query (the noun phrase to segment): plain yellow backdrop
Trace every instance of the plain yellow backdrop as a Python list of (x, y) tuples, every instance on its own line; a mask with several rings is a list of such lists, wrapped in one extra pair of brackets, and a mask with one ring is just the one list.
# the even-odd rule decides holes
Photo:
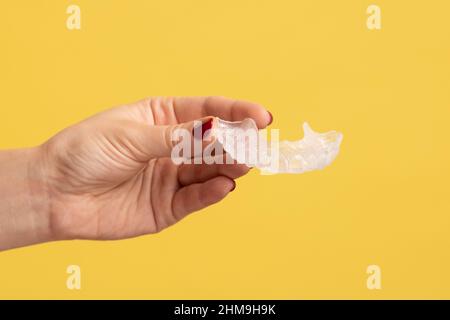
[[(256, 171), (238, 181), (236, 190), (223, 202), (193, 215), (160, 234), (113, 242), (76, 241), (44, 244), (0, 253), (0, 298), (265, 298), (269, 299), (334, 298), (450, 298), (450, 129), (450, 2), (446, 0), (398, 1), (376, 0), (382, 11), (382, 30), (370, 31), (366, 26), (368, 1), (346, 0), (339, 1), (197, 0), (186, 1), (140, 0), (7, 0), (0, 3), (0, 149), (17, 148), (40, 144), (63, 128), (109, 107), (156, 95), (222, 95), (260, 102), (274, 114), (273, 127), (281, 129), (281, 139), (300, 139), (300, 124), (307, 120), (318, 131), (335, 129), (345, 133), (342, 149), (336, 161), (323, 171), (297, 175), (260, 176)], [(66, 288), (66, 267), (70, 264), (81, 265), (82, 289), (74, 292)], [(372, 264), (380, 265), (382, 273), (382, 290), (368, 290), (366, 286), (366, 267)], [(66, 27), (66, 9), (72, 3), (81, 7), (81, 30), (69, 31)]]

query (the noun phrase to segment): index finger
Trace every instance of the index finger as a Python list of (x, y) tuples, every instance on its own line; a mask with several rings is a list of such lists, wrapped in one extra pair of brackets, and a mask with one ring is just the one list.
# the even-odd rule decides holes
[(272, 115), (262, 106), (258, 104), (246, 101), (239, 100), (216, 96), (209, 97), (185, 97), (173, 98), (172, 105), (173, 110), (179, 122), (186, 122), (208, 116), (214, 116), (229, 121), (240, 121), (246, 118), (252, 118), (260, 129), (264, 128), (272, 122)]

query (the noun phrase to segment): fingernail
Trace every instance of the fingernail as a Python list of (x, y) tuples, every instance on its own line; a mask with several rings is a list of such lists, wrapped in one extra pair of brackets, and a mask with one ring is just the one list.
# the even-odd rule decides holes
[(270, 121), (269, 121), (268, 125), (272, 124), (273, 120), (273, 117), (270, 111), (266, 111), (268, 112), (270, 117)]
[(212, 119), (209, 119), (208, 121), (202, 124), (202, 137), (205, 137), (205, 133), (209, 130), (209, 132), (212, 128)]
[[(204, 138), (206, 132), (212, 128), (212, 123), (213, 119), (208, 119), (207, 121), (201, 124), (201, 137)], [(200, 132), (200, 124), (196, 126), (195, 126), (192, 131), (193, 136), (196, 137), (196, 134), (199, 130)]]
[(230, 190), (229, 192), (231, 192), (235, 190), (236, 187), (236, 183), (233, 179), (233, 186)]

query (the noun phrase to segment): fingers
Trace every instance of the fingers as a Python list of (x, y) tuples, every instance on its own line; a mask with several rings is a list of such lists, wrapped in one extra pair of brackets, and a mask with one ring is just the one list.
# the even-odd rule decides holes
[[(221, 97), (189, 97), (185, 98), (155, 98), (144, 100), (134, 104), (117, 109), (114, 114), (119, 117), (123, 117), (134, 124), (129, 125), (126, 129), (121, 131), (125, 138), (118, 138), (119, 142), (130, 138), (130, 143), (125, 145), (125, 149), (137, 151), (140, 160), (145, 161), (157, 157), (167, 157), (171, 156), (174, 145), (173, 137), (172, 133), (178, 128), (182, 128), (192, 130), (196, 119), (204, 120), (208, 118), (217, 117), (230, 121), (238, 121), (247, 118), (252, 118), (256, 123), (259, 128), (263, 128), (270, 124), (272, 120), (272, 116), (266, 109), (259, 105), (254, 103)], [(210, 143), (206, 141), (203, 145), (203, 148)], [(137, 119), (143, 119), (143, 121)]]
[(201, 183), (196, 183), (183, 187), (176, 192), (173, 198), (172, 207), (173, 213), (176, 219), (182, 219), (188, 214), (195, 211), (200, 210), (221, 200), (230, 192), (234, 189), (235, 185), (234, 181), (232, 179), (222, 176), (216, 177)]
[(185, 98), (182, 97), (178, 98), (174, 98), (172, 105), (178, 120), (181, 122), (189, 121), (199, 117), (211, 116), (218, 117), (230, 121), (240, 121), (246, 118), (252, 118), (260, 129), (265, 127), (270, 124), (272, 117), (268, 111), (260, 105), (255, 103), (231, 99), (223, 97), (187, 97)]
[(168, 98), (156, 97), (150, 98), (119, 108), (134, 119), (141, 119), (147, 123), (159, 125), (167, 125), (191, 121), (208, 116), (218, 117), (230, 121), (240, 121), (246, 118), (252, 118), (260, 129), (264, 128), (272, 122), (272, 115), (262, 106), (255, 103), (222, 97), (184, 97)]
[[(192, 121), (175, 125), (150, 125), (134, 121), (122, 121), (114, 123), (114, 130), (105, 130), (105, 134), (108, 141), (113, 142), (116, 148), (127, 153), (129, 152), (140, 161), (147, 161), (153, 158), (171, 157), (173, 148), (180, 140), (188, 141), (191, 148), (190, 153), (194, 157), (194, 145), (193, 140), (195, 131), (199, 131), (196, 135), (200, 135), (204, 132), (203, 124), (208, 123), (212, 123), (212, 117), (206, 117), (196, 121)], [(205, 139), (201, 141), (202, 149), (213, 141), (209, 139)], [(202, 124), (200, 129), (194, 130), (194, 126), (198, 126)]]
[(204, 182), (218, 176), (224, 176), (234, 180), (248, 173), (250, 168), (243, 164), (185, 164), (180, 166), (178, 170), (178, 180), (180, 184), (184, 186), (196, 183)]

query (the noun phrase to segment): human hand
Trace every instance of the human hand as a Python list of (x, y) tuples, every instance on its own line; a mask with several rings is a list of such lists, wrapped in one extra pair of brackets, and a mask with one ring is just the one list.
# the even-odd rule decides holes
[(39, 160), (45, 180), (45, 188), (50, 202), (48, 219), (54, 239), (119, 239), (157, 232), (175, 223), (190, 213), (202, 209), (223, 199), (235, 186), (235, 179), (247, 173), (250, 168), (239, 164), (189, 164), (175, 165), (170, 158), (171, 148), (170, 134), (177, 126), (192, 130), (194, 120), (200, 120), (205, 123), (215, 116), (234, 122), (249, 117), (254, 119), (260, 129), (270, 124), (272, 117), (264, 108), (256, 104), (219, 97), (195, 98), (151, 98), (132, 104), (108, 110), (64, 130), (40, 147)]

